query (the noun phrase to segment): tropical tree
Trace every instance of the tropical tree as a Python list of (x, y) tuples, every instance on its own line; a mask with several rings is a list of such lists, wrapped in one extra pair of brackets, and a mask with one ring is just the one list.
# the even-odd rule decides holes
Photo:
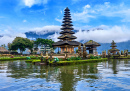
[(20, 49), (20, 51), (21, 53), (26, 50), (27, 47), (32, 53), (33, 47), (34, 42), (26, 38), (18, 37), (16, 37), (11, 44), (8, 44), (9, 50), (16, 50)]
[(48, 44), (50, 48), (53, 48), (52, 44), (55, 42), (51, 40), (53, 39), (44, 39), (38, 38), (35, 42), (34, 40), (34, 45), (35, 49), (34, 47), (35, 50), (38, 49), (38, 46), (43, 46), (45, 49), (45, 51)]

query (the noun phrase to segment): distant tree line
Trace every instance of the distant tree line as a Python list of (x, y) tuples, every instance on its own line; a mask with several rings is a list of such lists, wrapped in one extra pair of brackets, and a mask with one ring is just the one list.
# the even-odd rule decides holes
[(53, 39), (45, 39), (39, 38), (34, 41), (35, 40), (31, 40), (27, 38), (17, 37), (13, 40), (13, 42), (12, 43), (8, 43), (8, 50), (13, 51), (15, 51), (19, 49), (21, 54), (22, 53), (24, 53), (22, 52), (26, 50), (26, 48), (30, 50), (31, 53), (33, 53), (33, 51), (38, 51), (38, 46), (42, 46), (46, 47), (47, 45), (51, 46), (49, 47), (52, 48), (52, 44), (55, 42), (51, 40)]

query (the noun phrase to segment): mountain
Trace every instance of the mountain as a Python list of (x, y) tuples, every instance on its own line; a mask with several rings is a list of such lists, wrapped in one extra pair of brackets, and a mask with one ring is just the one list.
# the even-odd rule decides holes
[[(46, 38), (44, 39), (48, 38), (48, 36), (56, 34), (54, 33), (59, 33), (61, 30), (56, 31), (58, 30), (47, 31), (49, 30), (46, 30), (38, 32), (34, 31), (27, 32), (24, 34), (28, 37), (27, 38), (36, 40), (34, 39), (38, 38)], [(130, 40), (125, 42), (120, 42), (116, 44), (117, 46), (117, 50), (118, 48), (121, 52), (121, 50), (126, 50), (127, 48), (130, 52)], [(111, 49), (110, 45), (111, 47), (111, 43), (99, 43), (102, 45), (98, 47), (97, 48), (98, 53), (100, 53), (105, 50), (107, 51), (107, 50)], [(81, 30), (83, 31), (87, 31), (87, 32), (91, 31), (100, 30), (104, 30), (100, 28), (95, 28), (97, 29), (87, 30)], [(86, 40), (82, 40), (79, 42), (83, 43), (88, 42)], [(79, 31), (80, 30), (74, 30), (75, 33)]]
[[(130, 51), (130, 40), (125, 42), (116, 43), (117, 47), (115, 47), (121, 51), (122, 49), (123, 51), (126, 50)], [(111, 45), (111, 43), (101, 43), (100, 42), (101, 46), (97, 48), (97, 49), (100, 54), (103, 50), (107, 50), (106, 51), (112, 48), (110, 47)]]
[[(27, 37), (27, 38), (31, 39), (42, 38), (46, 39), (49, 35), (54, 35), (52, 34), (59, 33), (61, 31), (59, 30), (60, 31), (55, 30), (47, 31), (49, 30), (44, 30), (42, 31), (38, 31), (40, 32), (33, 31), (25, 32), (25, 34)], [(78, 32), (80, 30), (73, 30), (74, 32)], [(85, 31), (84, 29), (83, 31)]]
[(52, 35), (56, 32), (49, 32), (44, 34), (40, 33), (42, 34), (32, 31), (34, 32), (31, 31), (30, 32), (26, 32), (25, 34), (27, 37), (28, 38), (33, 38), (31, 39), (38, 38), (42, 38), (46, 39), (49, 35)]

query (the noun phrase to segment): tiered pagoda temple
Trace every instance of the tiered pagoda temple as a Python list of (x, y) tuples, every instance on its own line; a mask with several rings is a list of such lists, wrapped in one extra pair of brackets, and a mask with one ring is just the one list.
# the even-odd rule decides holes
[(89, 42), (84, 43), (85, 46), (89, 48), (86, 49), (89, 50), (89, 54), (97, 54), (97, 48), (95, 47), (102, 46), (100, 44), (92, 40), (87, 41)]
[(109, 50), (110, 53), (117, 54), (115, 53), (121, 50), (114, 48), (118, 46), (114, 45), (116, 44), (113, 39), (110, 47), (111, 47), (113, 48)]
[(64, 16), (62, 24), (63, 23), (61, 26), (62, 26), (61, 30), (64, 30), (59, 33), (62, 34), (62, 35), (57, 38), (61, 40), (59, 41), (54, 43), (53, 46), (55, 47), (59, 47), (61, 49), (61, 53), (63, 53), (67, 51), (67, 52), (72, 53), (74, 52), (74, 47), (78, 47), (81, 43), (76, 41), (73, 41), (78, 37), (76, 37), (72, 34), (76, 34), (71, 30), (73, 30), (75, 29), (71, 27), (74, 26), (70, 23), (72, 23), (71, 19), (72, 21), (70, 11), (68, 7), (64, 10)]

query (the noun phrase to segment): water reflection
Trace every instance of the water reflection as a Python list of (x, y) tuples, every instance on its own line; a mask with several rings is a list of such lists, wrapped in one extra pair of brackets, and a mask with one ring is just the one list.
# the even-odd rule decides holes
[[(41, 90), (54, 90), (69, 91), (73, 91), (78, 90), (83, 91), (87, 89), (90, 90), (110, 90), (119, 89), (121, 88), (126, 90), (130, 89), (128, 86), (130, 85), (129, 80), (130, 80), (129, 75), (130, 77), (130, 60), (110, 60), (108, 61), (107, 61), (99, 63), (91, 63), (75, 65), (65, 66), (53, 66), (35, 65), (34, 65), (31, 63), (27, 63), (24, 61), (16, 61), (0, 62), (0, 74), (4, 74), (4, 77), (0, 77), (0, 79), (12, 79), (11, 86), (13, 85), (17, 90), (17, 86), (16, 82), (20, 82), (18, 83), (24, 84), (24, 85), (20, 87), (22, 90), (34, 90), (32, 89)], [(4, 86), (0, 86), (1, 90), (7, 90), (11, 87), (6, 87), (3, 85)], [(7, 82), (3, 80), (0, 84), (6, 84)], [(124, 85), (127, 87), (125, 88), (119, 85)], [(120, 84), (117, 84), (117, 82), (120, 82)], [(27, 84), (25, 85), (25, 83), (29, 83)], [(127, 82), (126, 80), (127, 78)]]

